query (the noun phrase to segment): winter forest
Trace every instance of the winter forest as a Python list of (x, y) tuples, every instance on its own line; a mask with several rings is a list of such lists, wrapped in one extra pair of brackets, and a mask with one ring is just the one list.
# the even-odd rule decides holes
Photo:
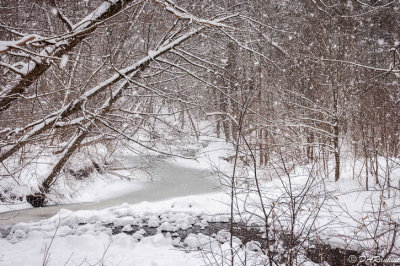
[(45, 0), (0, 0), (0, 265), (270, 265), (400, 265), (400, 2), (396, 0)]

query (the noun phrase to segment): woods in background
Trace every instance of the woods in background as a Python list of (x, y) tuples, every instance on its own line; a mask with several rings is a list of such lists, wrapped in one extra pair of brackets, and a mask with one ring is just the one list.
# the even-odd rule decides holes
[[(203, 133), (196, 125), (196, 121), (214, 121), (214, 133), (229, 142), (239, 144), (239, 134), (247, 140), (260, 166), (264, 166), (281, 157), (304, 164), (318, 160), (324, 164), (326, 173), (336, 180), (340, 179), (341, 158), (351, 155), (365, 160), (365, 185), (368, 190), (368, 178), (374, 178), (378, 184), (378, 156), (399, 158), (400, 123), (399, 56), (400, 37), (398, 33), (400, 5), (397, 1), (313, 1), (301, 0), (294, 3), (287, 1), (170, 1), (166, 0), (110, 1), (22, 1), (0, 0), (0, 26), (1, 90), (0, 107), (2, 175), (17, 179), (19, 171), (41, 152), (49, 151), (60, 156), (49, 175), (43, 177), (41, 191), (48, 191), (68, 159), (79, 147), (99, 142), (110, 144), (123, 140), (132, 141), (151, 149), (158, 150), (157, 143), (164, 141), (154, 124), (166, 122), (166, 114), (180, 115), (181, 127), (188, 127), (196, 139)], [(170, 125), (170, 135), (182, 133), (180, 126)], [(20, 167), (9, 167), (17, 159)], [(248, 153), (241, 156), (244, 163), (249, 157)], [(138, 140), (144, 135), (149, 137), (147, 141)], [(329, 159), (334, 162), (330, 170)]]

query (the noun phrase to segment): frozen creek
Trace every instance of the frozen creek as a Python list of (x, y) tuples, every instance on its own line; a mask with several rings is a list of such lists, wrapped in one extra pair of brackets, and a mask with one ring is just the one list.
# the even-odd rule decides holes
[[(78, 203), (47, 206), (43, 208), (33, 208), (15, 211), (0, 213), (0, 225), (12, 225), (21, 222), (34, 222), (51, 217), (58, 213), (61, 208), (73, 211), (82, 210), (93, 210), (116, 206), (124, 203), (133, 204), (145, 201), (151, 202), (164, 200), (169, 198), (182, 196), (203, 194), (217, 191), (218, 184), (210, 178), (206, 178), (211, 175), (209, 171), (205, 170), (184, 167), (173, 163), (162, 160), (152, 160), (149, 167), (145, 170), (154, 178), (154, 181), (144, 182), (139, 183), (141, 188), (130, 193), (103, 200), (92, 202)], [(145, 164), (149, 164), (138, 157), (125, 157), (123, 160), (126, 167), (141, 167)]]

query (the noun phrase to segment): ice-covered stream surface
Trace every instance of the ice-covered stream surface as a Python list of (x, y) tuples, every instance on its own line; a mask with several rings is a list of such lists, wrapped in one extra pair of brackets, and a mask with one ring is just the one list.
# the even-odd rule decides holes
[[(146, 168), (148, 175), (152, 177), (153, 181), (139, 183), (140, 188), (127, 194), (120, 195), (116, 195), (107, 199), (98, 201), (72, 204), (67, 204), (47, 206), (43, 208), (34, 208), (0, 213), (0, 225), (12, 225), (21, 222), (33, 222), (53, 216), (61, 209), (67, 209), (72, 211), (101, 209), (119, 205), (124, 203), (133, 204), (145, 201), (152, 202), (180, 196), (204, 194), (214, 192), (218, 190), (218, 185), (210, 177), (211, 173), (203, 169), (190, 168), (184, 167), (174, 163), (154, 158), (151, 163), (150, 167)], [(124, 158), (126, 167), (141, 167), (149, 162), (137, 157)]]

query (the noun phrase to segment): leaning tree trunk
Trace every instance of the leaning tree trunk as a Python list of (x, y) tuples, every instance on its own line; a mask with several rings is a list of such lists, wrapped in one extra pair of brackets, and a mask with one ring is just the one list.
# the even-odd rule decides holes
[[(101, 25), (103, 21), (113, 16), (122, 10), (131, 0), (120, 0), (112, 2), (105, 1), (90, 15), (92, 19), (88, 20), (86, 18), (75, 25), (69, 25), (72, 31), (68, 32), (64, 37), (68, 40), (60, 40), (52, 47), (48, 46), (39, 54), (49, 57), (58, 58), (69, 52), (81, 42)], [(30, 66), (29, 71), (25, 74), (20, 76), (16, 83), (2, 92), (2, 97), (0, 100), (0, 112), (1, 112), (9, 108), (14, 101), (24, 96), (27, 89), (30, 86), (42, 76), (50, 67), (52, 65), (49, 60), (41, 60), (38, 62), (31, 60), (26, 64)], [(33, 36), (28, 37), (31, 41), (35, 41)], [(29, 39), (24, 38), (25, 44)], [(75, 27), (73, 31), (71, 27)]]
[(48, 193), (51, 185), (53, 184), (62, 168), (81, 143), (85, 138), (87, 134), (88, 130), (88, 128), (84, 130), (78, 129), (76, 133), (64, 151), (62, 155), (60, 160), (55, 164), (50, 173), (47, 177), (43, 182), (41, 187), (39, 188), (42, 193)]

